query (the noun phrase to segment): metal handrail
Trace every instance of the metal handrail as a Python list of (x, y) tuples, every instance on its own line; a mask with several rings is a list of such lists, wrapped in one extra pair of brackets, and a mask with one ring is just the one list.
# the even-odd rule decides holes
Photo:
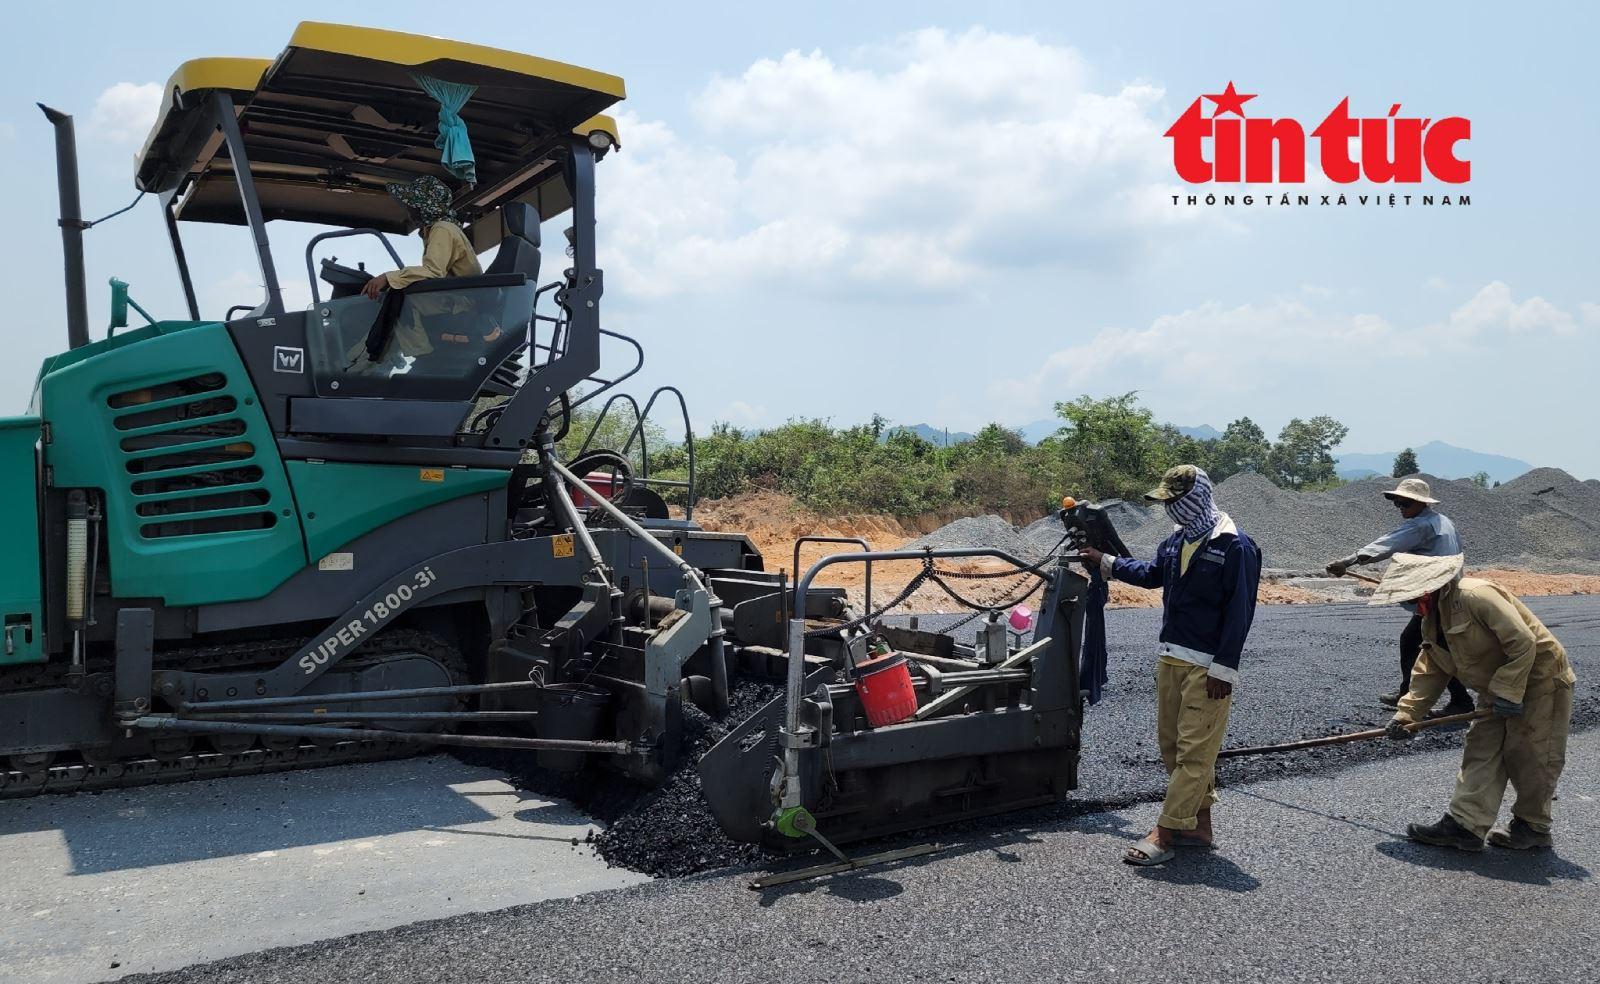
[(639, 437), (644, 473), (644, 480), (648, 481), (648, 460), (645, 454), (644, 425), (657, 399), (664, 393), (672, 394), (679, 403), (684, 430), (687, 461), (687, 476), (685, 504), (685, 520), (692, 520), (695, 501), (695, 490), (696, 459), (693, 435), (685, 396), (674, 386), (661, 386), (656, 389), (647, 400), (642, 414), (637, 413), (635, 429), (624, 446), (622, 454), (626, 455), (635, 437)]
[(325, 240), (370, 234), (378, 238), (395, 263), (397, 268), (405, 265), (393, 246), (381, 231), (367, 227), (333, 230), (313, 236), (306, 246), (305, 259), (310, 287), (314, 304), (320, 304), (320, 294), (317, 284), (317, 278), (313, 262), (313, 252), (316, 245)]
[(635, 375), (642, 368), (645, 359), (643, 347), (638, 341), (628, 336), (601, 327), (597, 333), (622, 340), (633, 346), (636, 356), (635, 365), (625, 373), (613, 379), (591, 376), (586, 377), (586, 381), (598, 383), (598, 387), (572, 402), (571, 406), (575, 409)]
[[(625, 443), (617, 452), (627, 458), (636, 440), (640, 447), (640, 470), (635, 480), (640, 483), (685, 488), (685, 519), (692, 520), (695, 497), (696, 457), (693, 434), (685, 397), (676, 387), (662, 386), (654, 390), (642, 409), (630, 393), (616, 393), (607, 399), (578, 449), (571, 457), (576, 460), (589, 451), (593, 441), (612, 408), (619, 401), (625, 402), (632, 408), (636, 421)], [(685, 449), (688, 461), (688, 479), (683, 482), (666, 479), (651, 479), (649, 470), (648, 439), (645, 424), (656, 402), (663, 394), (672, 395), (679, 403), (685, 438)]]
[[(558, 317), (539, 314), (537, 309), (540, 299), (545, 293), (563, 287), (562, 281), (553, 281), (536, 289), (533, 301), (533, 311), (529, 326), (530, 349), (536, 354), (537, 350), (543, 348), (549, 353), (546, 363), (554, 360), (556, 353), (555, 345), (558, 340), (560, 327), (564, 322)], [(556, 326), (552, 331), (550, 346), (537, 345), (535, 324), (540, 321), (546, 321)], [(535, 364), (534, 359), (530, 357), (530, 371)]]
[[(866, 539), (857, 537), (807, 535), (795, 539), (791, 571), (799, 572), (801, 546), (806, 543), (856, 544), (860, 546), (864, 552), (871, 553), (873, 548)], [(872, 611), (872, 564), (870, 560), (865, 564), (864, 609), (867, 613)], [(794, 611), (801, 611), (801, 597), (796, 593), (794, 603)]]
[[(571, 456), (573, 460), (581, 457), (588, 451), (593, 440), (614, 403), (624, 400), (632, 407), (636, 420), (642, 419), (639, 405), (630, 393), (618, 393), (612, 395), (602, 407), (594, 422), (577, 452)], [(641, 478), (648, 478), (648, 459), (646, 446), (641, 441)], [(625, 457), (632, 442), (630, 437), (628, 444), (618, 452)]]

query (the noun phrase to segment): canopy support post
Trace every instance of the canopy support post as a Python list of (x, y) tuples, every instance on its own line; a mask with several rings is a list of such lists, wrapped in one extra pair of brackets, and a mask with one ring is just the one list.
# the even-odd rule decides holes
[(278, 316), (286, 313), (260, 205), (231, 97), (226, 92), (215, 92), (210, 97), (217, 124), (222, 132), (246, 217), (252, 233), (262, 276), (267, 294), (265, 315)]
[(160, 195), (161, 206), (175, 261), (181, 282), (187, 307), (191, 320), (200, 321), (200, 315), (192, 280), (173, 207), (173, 191)]

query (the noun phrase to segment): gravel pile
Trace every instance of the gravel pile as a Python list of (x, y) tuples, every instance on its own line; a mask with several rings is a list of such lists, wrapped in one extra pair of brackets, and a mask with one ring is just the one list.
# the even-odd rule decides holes
[[(1497, 488), (1481, 488), (1468, 481), (1425, 477), (1461, 535), (1470, 564), (1508, 566), (1540, 571), (1574, 573), (1600, 572), (1600, 480), (1579, 481), (1559, 469), (1537, 469)], [(1318, 573), (1329, 560), (1349, 554), (1395, 526), (1401, 517), (1381, 492), (1396, 487), (1397, 479), (1369, 478), (1326, 491), (1301, 493), (1281, 488), (1257, 474), (1242, 474), (1231, 477), (1217, 489), (1216, 500), (1262, 548), (1267, 569), (1293, 573)], [(1052, 514), (1019, 529), (996, 515), (960, 519), (909, 544), (907, 548), (992, 546), (1031, 558), (1038, 556), (1058, 542), (1062, 530)], [(1148, 557), (1173, 528), (1160, 509), (1122, 501), (1110, 507), (1111, 516), (1123, 540), (1135, 554)]]
[[(1425, 477), (1441, 503), (1438, 508), (1455, 522), (1470, 564), (1514, 566), (1547, 571), (1584, 572), (1600, 568), (1600, 484), (1580, 481), (1558, 469), (1537, 469), (1497, 488), (1481, 488), (1468, 481)], [(1316, 571), (1329, 560), (1352, 552), (1399, 522), (1395, 508), (1380, 494), (1398, 484), (1393, 478), (1372, 478), (1322, 492), (1298, 493), (1278, 488), (1260, 476), (1247, 474), (1232, 477), (1218, 488), (1217, 500), (1261, 546), (1269, 568)]]
[(902, 550), (982, 548), (1000, 549), (1022, 559), (1032, 559), (1050, 545), (1035, 546), (1033, 540), (1006, 520), (996, 515), (985, 515), (958, 519), (929, 534), (911, 541), (903, 546)]

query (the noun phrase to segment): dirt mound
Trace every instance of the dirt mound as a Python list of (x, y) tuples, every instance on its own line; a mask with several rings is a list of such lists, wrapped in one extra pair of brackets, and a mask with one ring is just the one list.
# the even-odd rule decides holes
[[(770, 490), (758, 490), (723, 499), (701, 501), (695, 508), (694, 519), (709, 531), (745, 533), (766, 558), (768, 569), (787, 569), (792, 566), (794, 540), (803, 535), (821, 535), (858, 537), (868, 540), (875, 549), (895, 549), (919, 532), (892, 517), (872, 514), (825, 516), (807, 508), (788, 495)], [(830, 551), (826, 546), (808, 547), (802, 554), (802, 562), (808, 562)]]
[(1468, 570), (1468, 575), (1497, 583), (1516, 594), (1525, 597), (1560, 595), (1589, 595), (1600, 594), (1600, 575), (1546, 574), (1518, 570), (1496, 569)]

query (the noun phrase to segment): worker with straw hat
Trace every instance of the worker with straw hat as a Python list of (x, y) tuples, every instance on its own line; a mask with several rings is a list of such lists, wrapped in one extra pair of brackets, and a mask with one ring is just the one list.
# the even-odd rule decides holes
[[(1480, 694), (1479, 707), (1493, 712), (1473, 722), (1465, 740), (1461, 768), (1448, 812), (1436, 824), (1409, 824), (1407, 835), (1418, 842), (1480, 852), (1486, 841), (1502, 848), (1523, 849), (1551, 846), (1552, 802), (1565, 759), (1576, 679), (1562, 645), (1521, 601), (1500, 585), (1462, 575), (1464, 556), (1430, 557), (1401, 553), (1394, 556), (1370, 604), (1417, 603), (1424, 639), (1407, 694), (1400, 699), (1388, 735), (1401, 741), (1411, 736), (1404, 726), (1422, 720), (1453, 676)], [(1517, 792), (1509, 825), (1493, 829), (1508, 780)]]
[[(1342, 577), (1351, 567), (1382, 562), (1401, 552), (1427, 556), (1449, 556), (1463, 553), (1461, 541), (1451, 520), (1433, 508), (1438, 503), (1425, 479), (1413, 477), (1401, 480), (1395, 489), (1382, 493), (1399, 510), (1402, 518), (1400, 525), (1349, 556), (1329, 563), (1325, 569), (1335, 577)], [(1398, 691), (1379, 695), (1379, 702), (1393, 707), (1410, 688), (1411, 673), (1421, 645), (1421, 619), (1412, 608), (1412, 616), (1400, 636), (1400, 661), (1402, 680)], [(1451, 680), (1449, 685), (1450, 701), (1440, 716), (1469, 712), (1474, 707), (1471, 696), (1459, 681)]]

